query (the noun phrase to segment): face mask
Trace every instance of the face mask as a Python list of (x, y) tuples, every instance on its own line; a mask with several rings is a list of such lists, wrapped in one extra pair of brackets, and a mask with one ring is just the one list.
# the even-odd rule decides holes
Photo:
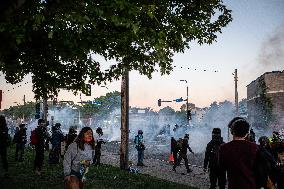
[(84, 140), (86, 142), (91, 142), (92, 140), (92, 138), (90, 137), (85, 137)]

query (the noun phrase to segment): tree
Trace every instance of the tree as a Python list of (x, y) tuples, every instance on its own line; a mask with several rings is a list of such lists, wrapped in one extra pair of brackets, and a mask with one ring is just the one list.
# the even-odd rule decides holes
[[(200, 44), (211, 43), (216, 40), (218, 32), (232, 20), (231, 13), (220, 0), (207, 1), (203, 0), (181, 1), (172, 0), (160, 1), (149, 1), (101, 0), (95, 1), (85, 0), (49, 0), (44, 1), (32, 0), (24, 2), (13, 14), (6, 16), (4, 20), (0, 20), (0, 69), (5, 75), (6, 80), (13, 84), (20, 82), (26, 74), (32, 74), (33, 88), (36, 98), (46, 99), (49, 94), (57, 94), (61, 87), (72, 91), (85, 90), (85, 80), (97, 84), (119, 78), (126, 70), (137, 70), (151, 79), (151, 75), (155, 70), (155, 66), (158, 65), (162, 74), (168, 74), (172, 69), (171, 63), (174, 52), (182, 52), (189, 47), (191, 41), (196, 41)], [(118, 62), (105, 71), (100, 69), (100, 64), (92, 54), (103, 56), (107, 60), (114, 59)]]

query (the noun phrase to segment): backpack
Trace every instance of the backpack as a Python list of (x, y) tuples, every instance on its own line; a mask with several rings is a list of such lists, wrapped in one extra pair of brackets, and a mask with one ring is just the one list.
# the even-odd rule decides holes
[(176, 146), (178, 151), (182, 149), (183, 139), (179, 139), (178, 141), (177, 139), (177, 145)]
[(219, 143), (215, 143), (211, 145), (213, 146), (212, 147), (209, 153), (209, 162), (211, 163), (216, 162), (217, 154), (218, 151), (221, 144)]
[(31, 130), (30, 142), (32, 145), (36, 145), (38, 143), (38, 139), (36, 131), (36, 129), (32, 131)]

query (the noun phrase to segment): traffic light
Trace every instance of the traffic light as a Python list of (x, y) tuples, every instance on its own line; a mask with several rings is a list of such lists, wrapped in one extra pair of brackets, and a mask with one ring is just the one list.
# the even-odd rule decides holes
[(91, 85), (90, 84), (86, 84), (86, 91), (85, 95), (87, 96), (91, 96)]
[(190, 120), (191, 120), (191, 110), (188, 110), (187, 113), (187, 119)]
[(161, 106), (161, 99), (158, 99), (158, 106)]

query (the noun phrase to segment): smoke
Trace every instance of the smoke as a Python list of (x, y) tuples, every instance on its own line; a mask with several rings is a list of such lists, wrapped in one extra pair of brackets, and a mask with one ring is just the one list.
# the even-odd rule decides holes
[[(263, 67), (264, 71), (271, 70), (276, 70), (283, 69), (284, 61), (284, 26), (281, 26), (264, 41), (261, 47), (259, 58), (259, 62), (262, 67)], [(283, 67), (278, 67), (281, 66)]]

